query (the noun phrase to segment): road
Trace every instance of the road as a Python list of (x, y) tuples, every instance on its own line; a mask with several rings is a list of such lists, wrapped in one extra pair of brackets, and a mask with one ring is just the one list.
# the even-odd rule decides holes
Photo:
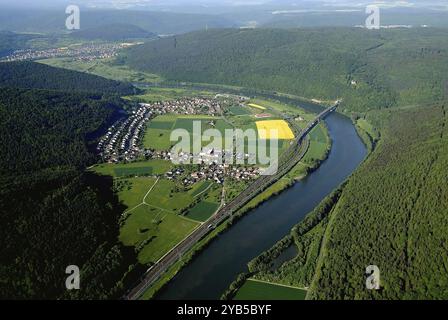
[(138, 284), (127, 293), (124, 299), (129, 300), (136, 300), (164, 273), (199, 241), (214, 229), (218, 225), (224, 221), (240, 209), (252, 199), (261, 192), (277, 181), (293, 168), (303, 157), (308, 149), (309, 144), (308, 133), (324, 118), (338, 107), (339, 101), (336, 104), (326, 109), (321, 113), (311, 122), (300, 133), (285, 153), (282, 154), (278, 162), (279, 164), (277, 172), (273, 175), (268, 175), (262, 176), (236, 197), (222, 208), (213, 216), (172, 249), (152, 266), (147, 271)]

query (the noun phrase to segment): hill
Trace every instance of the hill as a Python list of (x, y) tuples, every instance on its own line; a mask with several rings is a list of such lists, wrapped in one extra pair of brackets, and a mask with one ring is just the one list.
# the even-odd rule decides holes
[(435, 29), (389, 30), (373, 31), (358, 29), (331, 28), (333, 29), (311, 29), (289, 30), (267, 29), (239, 30), (231, 29), (196, 32), (174, 37), (160, 39), (129, 49), (124, 58), (127, 64), (136, 69), (157, 73), (170, 80), (226, 84), (285, 92), (307, 97), (325, 100), (342, 97), (346, 108), (353, 111), (361, 111), (444, 100), (446, 96), (445, 75), (448, 70), (448, 31)]
[[(121, 24), (126, 21), (145, 30), (158, 34), (178, 34), (188, 32), (195, 30), (205, 29), (207, 24), (210, 28), (215, 28), (230, 27), (234, 26), (233, 21), (218, 15), (198, 14), (147, 11), (102, 9), (86, 9), (82, 11), (82, 18), (81, 29), (88, 29), (108, 25)], [(30, 9), (17, 9), (3, 8), (0, 12), (0, 30), (4, 30), (26, 32), (39, 32), (50, 33), (66, 31), (64, 22), (67, 17), (64, 10), (40, 9), (42, 10)]]
[[(325, 234), (322, 239), (322, 247), (314, 278), (311, 284), (311, 298), (320, 299), (448, 299), (448, 277), (445, 271), (447, 265), (448, 221), (446, 214), (448, 201), (448, 188), (445, 182), (448, 176), (446, 169), (448, 162), (448, 139), (446, 105), (436, 105), (420, 109), (402, 110), (380, 115), (372, 114), (368, 119), (380, 126), (379, 121), (385, 126), (383, 132), (384, 138), (377, 150), (349, 181), (338, 202), (333, 206)], [(365, 270), (368, 265), (377, 265), (380, 271), (381, 291), (365, 290)]]
[[(123, 291), (119, 284), (135, 259), (132, 252), (122, 247), (118, 242), (118, 220), (123, 209), (112, 191), (112, 181), (84, 172), (85, 167), (95, 161), (94, 155), (89, 152), (89, 143), (97, 130), (104, 130), (121, 110), (123, 102), (100, 99), (83, 94), (40, 90), (2, 89), (0, 93), (0, 131), (2, 150), (0, 165), (0, 211), (3, 226), (0, 231), (0, 255), (2, 262), (0, 269), (0, 297), (11, 299), (32, 299), (80, 298), (91, 299), (119, 297)], [(81, 268), (81, 290), (65, 291), (65, 268), (73, 263)]]
[(129, 84), (107, 79), (101, 77), (80, 72), (57, 68), (42, 64), (33, 62), (11, 62), (7, 63), (0, 63), (0, 88), (15, 88), (38, 89), (57, 90), (75, 92), (85, 92), (101, 94), (107, 94), (128, 95), (137, 92), (136, 88)]
[(12, 32), (4, 31), (0, 31), (0, 57), (6, 56), (11, 53), (15, 50), (24, 49), (28, 48), (27, 42), (32, 39), (38, 38), (40, 36), (28, 34), (17, 34)]
[(77, 38), (91, 40), (95, 40), (97, 39), (109, 41), (121, 41), (135, 39), (139, 39), (152, 38), (156, 37), (156, 35), (141, 28), (131, 24), (114, 24), (110, 25), (104, 25), (81, 30), (70, 33), (72, 37)]

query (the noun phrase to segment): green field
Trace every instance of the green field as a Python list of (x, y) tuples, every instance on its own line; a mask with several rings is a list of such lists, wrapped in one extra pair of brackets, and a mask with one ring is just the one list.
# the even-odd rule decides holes
[(318, 125), (309, 133), (310, 144), (309, 148), (302, 161), (308, 164), (310, 164), (317, 160), (322, 160), (326, 154), (329, 144), (329, 140), (322, 125)]
[(133, 70), (126, 66), (122, 65), (114, 65), (112, 61), (105, 59), (97, 59), (93, 61), (76, 61), (70, 58), (55, 58), (53, 59), (47, 59), (38, 61), (38, 62), (57, 67), (79, 71), (101, 76), (105, 78), (127, 82), (142, 82), (159, 83), (162, 79), (160, 76), (146, 72), (137, 71)]
[(155, 183), (156, 179), (152, 177), (132, 177), (134, 178), (119, 179), (115, 179), (114, 183), (116, 191), (121, 202), (128, 207), (126, 211), (127, 211), (142, 203), (143, 199), (146, 194)]
[(195, 185), (197, 185), (194, 190), (191, 191), (191, 195), (194, 197), (196, 197), (202, 193), (210, 187), (213, 183), (214, 182), (208, 181), (203, 181), (198, 184)]
[(248, 107), (235, 106), (231, 106), (233, 107), (229, 107), (228, 109), (232, 114), (236, 116), (247, 115), (252, 115), (251, 109), (250, 111)]
[(173, 165), (170, 161), (154, 159), (149, 161), (135, 162), (124, 164), (101, 164), (96, 166), (91, 169), (100, 174), (105, 175), (109, 175), (115, 177), (137, 176), (146, 175), (160, 175), (165, 173), (171, 169)]
[(378, 132), (367, 120), (363, 119), (358, 119), (356, 122), (357, 125), (362, 129), (369, 134), (369, 135), (373, 140), (377, 140), (379, 139), (379, 135)]
[(207, 91), (197, 90), (186, 88), (167, 88), (156, 87), (152, 88), (146, 88), (143, 94), (133, 96), (125, 97), (130, 100), (149, 103), (153, 102), (164, 101), (168, 101), (187, 97), (208, 96), (210, 97), (214, 95), (212, 92)]
[(134, 210), (126, 220), (120, 231), (120, 239), (126, 246), (135, 246), (138, 251), (138, 259), (140, 263), (145, 264), (157, 261), (159, 259), (173, 247), (195, 229), (199, 224), (172, 213), (145, 205), (142, 205)]
[(262, 282), (257, 281), (249, 279), (244, 284), (238, 291), (233, 300), (304, 300), (306, 296), (306, 290), (297, 288), (290, 287), (274, 284)]
[[(219, 130), (224, 138), (225, 136), (225, 129), (229, 129), (233, 128), (222, 119), (205, 115), (191, 116), (164, 115), (157, 117), (151, 121), (148, 124), (144, 139), (144, 146), (158, 151), (169, 150), (176, 143), (170, 141), (170, 137), (172, 130), (179, 129), (186, 129), (191, 135), (191, 143), (200, 136), (195, 135), (193, 131), (193, 123), (196, 121), (201, 121), (201, 132), (203, 141), (202, 146), (205, 146), (212, 142), (206, 140), (208, 136), (203, 133), (208, 129), (215, 129)], [(214, 126), (209, 122), (214, 121)]]
[(203, 201), (201, 202), (200, 202), (191, 209), (189, 211), (187, 215), (188, 218), (202, 222), (207, 220), (218, 208), (219, 204), (211, 202)]
[(115, 184), (119, 198), (128, 208), (122, 228), (120, 230), (120, 239), (126, 246), (135, 246), (138, 253), (139, 261), (144, 264), (154, 262), (167, 252), (200, 224), (177, 214), (182, 210), (191, 205), (194, 200), (193, 194), (199, 194), (200, 190), (204, 191), (205, 182), (200, 182), (194, 185), (188, 190), (184, 190), (173, 182), (168, 180), (162, 179), (157, 180), (151, 177), (135, 177), (124, 179), (116, 179)]

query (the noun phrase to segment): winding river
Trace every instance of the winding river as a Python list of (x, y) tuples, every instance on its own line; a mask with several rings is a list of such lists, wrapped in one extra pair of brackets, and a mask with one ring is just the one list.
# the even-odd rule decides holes
[[(246, 264), (263, 251), (269, 248), (288, 233), (294, 225), (301, 221), (304, 217), (318, 205), (320, 201), (345, 180), (357, 167), (363, 160), (367, 152), (349, 118), (337, 113), (333, 113), (325, 120), (333, 141), (332, 148), (327, 160), (314, 172), (290, 188), (261, 205), (247, 214), (223, 234), (219, 236), (205, 249), (195, 257), (191, 263), (181, 270), (171, 282), (158, 294), (157, 299), (218, 299), (238, 274), (247, 270)], [(299, 104), (306, 109), (315, 112), (319, 110), (316, 105), (305, 103)]]

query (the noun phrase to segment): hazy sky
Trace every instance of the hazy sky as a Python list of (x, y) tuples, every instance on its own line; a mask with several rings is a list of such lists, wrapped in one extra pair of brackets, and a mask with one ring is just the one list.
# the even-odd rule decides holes
[(81, 6), (96, 7), (123, 8), (147, 8), (189, 6), (199, 6), (203, 7), (224, 6), (259, 5), (267, 4), (275, 6), (292, 6), (301, 7), (321, 4), (323, 6), (364, 6), (368, 3), (376, 3), (388, 6), (394, 6), (407, 7), (437, 5), (448, 6), (448, 0), (354, 0), (17, 0), (13, 1), (9, 0), (0, 0), (0, 5), (17, 6), (29, 6), (33, 7), (38, 6), (44, 7), (55, 6), (61, 6), (69, 4), (77, 4)]

